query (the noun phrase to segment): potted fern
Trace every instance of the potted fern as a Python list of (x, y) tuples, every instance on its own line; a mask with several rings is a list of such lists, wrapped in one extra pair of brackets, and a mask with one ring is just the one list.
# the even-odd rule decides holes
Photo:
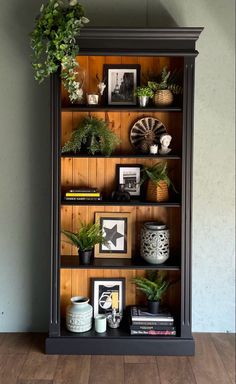
[(62, 82), (69, 94), (70, 99), (72, 103), (81, 99), (83, 95), (82, 85), (77, 78), (78, 76), (76, 56), (79, 50), (77, 42), (77, 38), (80, 33), (81, 28), (90, 21), (85, 16), (84, 7), (76, 0), (49, 0), (46, 4), (41, 6), (39, 15), (36, 17), (34, 29), (31, 34), (31, 47), (33, 51), (32, 59), (32, 63), (35, 79), (40, 83), (52, 74), (57, 72), (60, 67), (62, 68), (61, 74)]
[(106, 156), (110, 156), (116, 147), (120, 142), (119, 138), (110, 130), (108, 124), (105, 120), (94, 117), (85, 117), (81, 122), (76, 130), (72, 134), (71, 139), (67, 142), (65, 144), (62, 149), (62, 153), (73, 152), (80, 152), (84, 150), (90, 154), (100, 153)]
[(157, 163), (152, 166), (148, 167), (143, 167), (142, 171), (141, 183), (147, 182), (147, 196), (146, 196), (148, 201), (154, 201), (163, 202), (169, 200), (169, 186), (173, 185), (168, 175), (167, 168), (167, 163)]
[(155, 314), (159, 312), (160, 303), (170, 284), (169, 282), (165, 280), (165, 274), (158, 271), (150, 271), (147, 276), (148, 277), (137, 277), (133, 279), (133, 283), (135, 283), (138, 289), (143, 292), (146, 296), (147, 298), (148, 308), (148, 312)]
[(66, 230), (62, 230), (62, 232), (69, 240), (71, 244), (78, 248), (78, 252), (80, 259), (80, 264), (87, 265), (91, 263), (91, 259), (93, 250), (96, 244), (106, 244), (105, 238), (104, 238), (101, 227), (98, 223), (91, 223), (87, 224), (80, 222), (80, 228), (78, 232), (73, 232)]
[(159, 82), (148, 81), (148, 87), (149, 87), (155, 92), (154, 97), (154, 103), (157, 105), (167, 105), (165, 106), (172, 104), (172, 103), (174, 99), (174, 94), (178, 94), (182, 93), (182, 87), (178, 85), (173, 83), (173, 76), (171, 76), (171, 71), (168, 71), (167, 67), (162, 68), (161, 77)]

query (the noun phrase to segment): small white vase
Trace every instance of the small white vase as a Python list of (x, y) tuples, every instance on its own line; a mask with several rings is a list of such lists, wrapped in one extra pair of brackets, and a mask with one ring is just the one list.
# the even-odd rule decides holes
[(71, 302), (72, 304), (67, 307), (66, 314), (66, 326), (69, 331), (73, 332), (80, 333), (88, 331), (92, 328), (92, 322), (93, 310), (92, 305), (88, 304), (89, 300), (87, 297), (77, 296), (71, 298)]

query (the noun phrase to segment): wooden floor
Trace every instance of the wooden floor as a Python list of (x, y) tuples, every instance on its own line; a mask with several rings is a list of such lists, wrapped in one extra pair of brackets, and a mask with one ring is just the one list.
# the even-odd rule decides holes
[(196, 346), (196, 355), (190, 358), (182, 357), (126, 356), (48, 356), (43, 353), (44, 335), (28, 334), (0, 334), (0, 384), (140, 384), (235, 384), (235, 334), (195, 334)]

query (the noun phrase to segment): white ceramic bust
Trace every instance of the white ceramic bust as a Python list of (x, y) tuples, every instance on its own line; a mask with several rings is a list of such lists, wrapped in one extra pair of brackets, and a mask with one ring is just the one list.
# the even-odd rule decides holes
[(171, 135), (167, 134), (162, 134), (160, 138), (161, 149), (160, 147), (159, 152), (159, 154), (164, 155), (168, 154), (169, 152), (170, 154), (171, 149), (169, 147), (170, 143), (172, 139)]

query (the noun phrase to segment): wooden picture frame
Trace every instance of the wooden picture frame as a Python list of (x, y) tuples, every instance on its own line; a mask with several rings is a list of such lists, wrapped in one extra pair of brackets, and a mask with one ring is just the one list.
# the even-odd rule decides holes
[(120, 184), (124, 184), (125, 188), (124, 186), (125, 191), (129, 192), (130, 195), (132, 199), (141, 199), (142, 194), (142, 190), (140, 182), (141, 180), (141, 171), (143, 167), (141, 164), (117, 164), (116, 166), (116, 170), (117, 190)]
[(91, 303), (93, 307), (94, 317), (100, 314), (104, 314), (111, 313), (114, 307), (118, 313), (123, 313), (125, 306), (125, 278), (91, 278)]
[(94, 257), (97, 258), (131, 258), (132, 248), (132, 221), (131, 223), (132, 216), (130, 212), (95, 212), (95, 221), (99, 223), (103, 231), (105, 236), (108, 243), (107, 245), (100, 244), (96, 244), (95, 248)]
[(109, 105), (137, 105), (137, 98), (134, 94), (135, 89), (139, 86), (140, 82), (140, 64), (104, 64), (104, 77), (106, 80), (106, 84), (107, 86), (105, 90), (106, 102)]

